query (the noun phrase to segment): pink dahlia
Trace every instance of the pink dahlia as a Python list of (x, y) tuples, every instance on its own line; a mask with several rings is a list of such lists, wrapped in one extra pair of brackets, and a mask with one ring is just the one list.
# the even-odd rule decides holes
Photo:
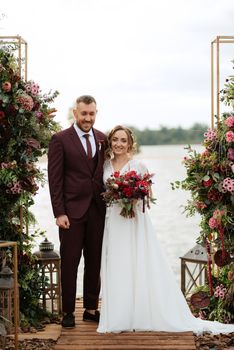
[(19, 102), (22, 108), (27, 111), (31, 111), (34, 105), (34, 103), (32, 97), (26, 94), (22, 94), (17, 97), (17, 102)]
[(229, 127), (234, 127), (234, 116), (232, 116), (228, 117), (225, 121), (225, 124)]
[(214, 229), (218, 227), (219, 225), (219, 223), (217, 219), (213, 217), (212, 216), (209, 220), (209, 227), (212, 229)]
[(226, 134), (226, 141), (229, 142), (234, 142), (234, 132), (232, 131), (228, 131)]

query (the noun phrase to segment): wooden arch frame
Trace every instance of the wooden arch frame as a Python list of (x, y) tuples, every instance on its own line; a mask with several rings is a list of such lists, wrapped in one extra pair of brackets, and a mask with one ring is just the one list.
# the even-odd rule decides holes
[(18, 36), (0, 36), (0, 46), (5, 45), (16, 45), (17, 49), (17, 57), (19, 69), (19, 73), (20, 77), (24, 79), (26, 82), (27, 78), (28, 58), (28, 52), (27, 43), (21, 36), (17, 35)]
[[(216, 114), (218, 121), (220, 118), (220, 97), (219, 99), (220, 91), (220, 44), (227, 43), (234, 43), (234, 36), (217, 36), (211, 43), (211, 128), (214, 129), (215, 109), (215, 103), (216, 105)], [(215, 89), (215, 79), (216, 81), (216, 92)], [(214, 48), (215, 50), (216, 48), (215, 53), (214, 52)], [(215, 68), (215, 64), (216, 62), (216, 66)], [(216, 72), (215, 70), (216, 67)]]

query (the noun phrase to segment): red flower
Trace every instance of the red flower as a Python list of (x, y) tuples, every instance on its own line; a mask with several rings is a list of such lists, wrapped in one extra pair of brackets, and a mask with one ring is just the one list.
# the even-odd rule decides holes
[(0, 121), (4, 119), (5, 118), (5, 114), (4, 111), (0, 111)]
[(210, 179), (206, 181), (203, 181), (204, 188), (205, 187), (210, 187), (212, 185), (213, 181), (214, 180)]
[(120, 172), (119, 171), (115, 171), (113, 174), (114, 179), (115, 178), (119, 178), (120, 174)]
[(17, 111), (13, 105), (9, 105), (6, 110), (7, 115), (11, 116), (15, 116), (17, 113)]
[(206, 204), (200, 201), (197, 201), (195, 204), (197, 209), (204, 209), (208, 206)]
[(129, 187), (125, 187), (123, 190), (123, 194), (127, 197), (129, 198), (133, 196), (134, 190), (133, 192), (133, 188)]
[(139, 200), (139, 199), (143, 201), (143, 213), (146, 205), (149, 209), (149, 201), (155, 202), (150, 196), (150, 187), (152, 183), (151, 179), (153, 175), (151, 174), (147, 174), (141, 175), (136, 173), (136, 171), (130, 171), (122, 175), (121, 176), (119, 171), (113, 173), (106, 183), (106, 191), (102, 195), (108, 207), (113, 203), (119, 202), (122, 208), (120, 215), (126, 217), (131, 218), (135, 216), (134, 210), (134, 206), (135, 200)]
[(137, 171), (128, 171), (130, 172), (126, 173), (125, 178), (127, 180), (132, 179), (130, 178), (139, 179), (139, 177), (136, 172)]
[(212, 202), (217, 202), (221, 200), (222, 198), (222, 194), (216, 190), (210, 190), (207, 195), (208, 199)]
[(147, 181), (141, 180), (143, 181), (138, 181), (136, 184), (137, 187), (143, 192), (147, 194), (149, 190), (149, 183)]

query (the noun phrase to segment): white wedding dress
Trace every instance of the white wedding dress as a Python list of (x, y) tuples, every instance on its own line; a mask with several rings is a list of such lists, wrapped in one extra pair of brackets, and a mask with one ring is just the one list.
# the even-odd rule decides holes
[[(207, 331), (214, 333), (223, 333), (234, 332), (234, 325), (226, 325), (216, 322), (202, 320), (194, 317), (191, 312), (161, 249), (147, 210), (142, 213), (142, 201), (138, 202), (135, 209), (136, 217), (131, 219), (120, 216), (121, 207), (117, 203), (107, 208), (102, 254), (101, 271), (102, 298), (100, 322), (97, 331), (101, 333), (110, 332), (133, 331), (160, 331), (175, 332), (192, 331), (196, 333)], [(144, 174), (148, 171), (143, 164), (135, 160), (131, 160), (122, 168), (121, 173), (134, 170), (138, 173)], [(104, 182), (114, 171), (111, 162), (107, 160), (104, 165)]]

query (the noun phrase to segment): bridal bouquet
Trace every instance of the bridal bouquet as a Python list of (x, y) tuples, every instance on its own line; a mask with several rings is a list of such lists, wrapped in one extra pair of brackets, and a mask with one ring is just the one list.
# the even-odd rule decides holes
[(117, 171), (112, 174), (110, 178), (107, 179), (106, 186), (106, 191), (102, 195), (104, 200), (108, 206), (114, 203), (119, 203), (122, 208), (120, 215), (126, 218), (133, 218), (135, 215), (134, 208), (134, 204), (138, 199), (142, 200), (142, 211), (145, 212), (145, 204), (150, 209), (150, 202), (155, 202), (155, 198), (152, 198), (150, 190), (152, 183), (151, 179), (153, 175), (147, 173), (143, 175), (137, 174), (136, 171), (130, 171), (120, 175), (120, 172)]

